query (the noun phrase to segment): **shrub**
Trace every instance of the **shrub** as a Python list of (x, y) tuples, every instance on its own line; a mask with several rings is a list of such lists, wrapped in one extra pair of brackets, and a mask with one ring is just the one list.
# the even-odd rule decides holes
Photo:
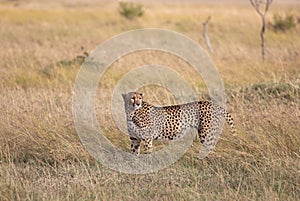
[(271, 25), (272, 28), (276, 31), (285, 31), (294, 28), (296, 26), (295, 17), (292, 15), (288, 15), (284, 17), (281, 16), (277, 14), (275, 14), (273, 18), (273, 22), (274, 21)]
[(143, 15), (144, 11), (143, 12), (143, 7), (142, 5), (130, 2), (120, 2), (119, 5), (119, 13), (123, 16), (129, 19), (132, 19), (136, 17), (141, 17)]
[(299, 84), (294, 84), (288, 83), (281, 82), (277, 83), (256, 83), (246, 87), (241, 88), (241, 89), (238, 94), (243, 96), (244, 100), (250, 101), (261, 100), (269, 101), (272, 99), (279, 99), (283, 102), (281, 103), (286, 103), (290, 104), (292, 102), (296, 102), (299, 100), (300, 94), (300, 88)]

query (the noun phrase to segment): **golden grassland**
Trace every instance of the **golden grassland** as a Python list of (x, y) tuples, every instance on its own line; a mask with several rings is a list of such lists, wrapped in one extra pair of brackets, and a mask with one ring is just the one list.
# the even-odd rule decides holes
[[(141, 18), (129, 20), (118, 15), (118, 3), (108, 3), (95, 6), (61, 6), (48, 8), (44, 5), (40, 8), (1, 2), (0, 7), (0, 191), (0, 200), (197, 200), (300, 200), (300, 107), (299, 98), (300, 52), (299, 24), (295, 29), (285, 32), (274, 32), (267, 29), (267, 60), (261, 61), (259, 39), (260, 19), (249, 5), (229, 5), (153, 4), (145, 5), (145, 14)], [(75, 130), (72, 113), (72, 92), (75, 79), (80, 67), (80, 60), (75, 58), (85, 52), (90, 52), (102, 42), (117, 34), (134, 29), (153, 27), (173, 30), (186, 35), (205, 47), (202, 35), (202, 23), (209, 15), (213, 17), (209, 27), (209, 34), (214, 50), (210, 55), (218, 68), (224, 82), (228, 99), (227, 107), (234, 117), (237, 129), (237, 136), (232, 136), (226, 126), (220, 140), (213, 154), (202, 160), (197, 158), (201, 146), (197, 139), (187, 153), (178, 161), (169, 167), (158, 172), (145, 175), (136, 175), (124, 174), (108, 169), (97, 162), (89, 155), (82, 145)], [(120, 78), (129, 70), (142, 65), (154, 63), (172, 67), (189, 81), (199, 97), (207, 97), (206, 87), (200, 77), (196, 76), (189, 64), (172, 55), (154, 51), (145, 51), (127, 55), (111, 65), (101, 81), (96, 98), (97, 117), (108, 137), (115, 145), (129, 151), (129, 139), (116, 128), (111, 117), (110, 104), (114, 87)], [(157, 104), (165, 105), (175, 102), (164, 88), (152, 87), (142, 87), (146, 99)], [(274, 14), (292, 14), (300, 18), (299, 6), (279, 5), (273, 4), (268, 15), (269, 22)]]

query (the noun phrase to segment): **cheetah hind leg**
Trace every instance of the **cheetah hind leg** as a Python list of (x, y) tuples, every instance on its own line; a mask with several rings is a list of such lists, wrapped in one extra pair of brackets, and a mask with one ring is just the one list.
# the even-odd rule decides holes
[(199, 138), (202, 145), (199, 155), (200, 159), (202, 159), (208, 156), (213, 150), (217, 142), (217, 141), (219, 134), (218, 130), (208, 129), (209, 128), (202, 129), (204, 128), (199, 128), (198, 131)]
[(131, 147), (131, 153), (135, 155), (139, 155), (140, 153), (140, 146), (141, 140), (133, 137), (130, 137)]
[(145, 139), (144, 142), (144, 153), (146, 154), (150, 154), (152, 151), (152, 144), (153, 140), (151, 139)]

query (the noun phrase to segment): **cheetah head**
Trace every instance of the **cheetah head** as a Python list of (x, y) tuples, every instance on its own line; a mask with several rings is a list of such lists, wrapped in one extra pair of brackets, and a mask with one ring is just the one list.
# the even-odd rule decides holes
[(142, 105), (143, 99), (143, 95), (142, 93), (134, 92), (130, 92), (126, 94), (122, 93), (122, 95), (124, 102), (126, 111), (131, 111), (139, 109)]

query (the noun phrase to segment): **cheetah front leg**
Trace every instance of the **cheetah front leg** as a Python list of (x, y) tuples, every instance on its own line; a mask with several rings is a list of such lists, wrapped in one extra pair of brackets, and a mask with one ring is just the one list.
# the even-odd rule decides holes
[(152, 151), (152, 141), (153, 143), (152, 139), (145, 139), (144, 142), (144, 150), (145, 154), (150, 154)]
[(130, 137), (131, 145), (131, 153), (135, 155), (139, 155), (140, 153), (140, 146), (141, 140), (134, 137)]

